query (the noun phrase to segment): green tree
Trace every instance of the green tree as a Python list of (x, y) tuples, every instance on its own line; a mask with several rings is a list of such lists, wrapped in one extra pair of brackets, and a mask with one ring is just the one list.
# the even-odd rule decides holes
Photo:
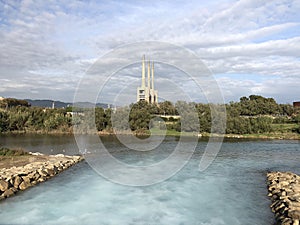
[(25, 111), (21, 110), (23, 108), (15, 108), (15, 109), (9, 112), (9, 130), (12, 131), (24, 131), (26, 127), (25, 125), (29, 117), (29, 113)]
[(210, 132), (211, 128), (211, 112), (210, 108), (208, 104), (204, 104), (200, 103), (199, 104), (195, 104), (197, 105), (195, 106), (198, 113), (199, 120), (200, 126), (200, 132)]
[(66, 115), (68, 114), (66, 112), (64, 109), (49, 109), (49, 110), (45, 112), (45, 117), (43, 121), (44, 121), (44, 126), (47, 131), (53, 130), (68, 131), (72, 124), (71, 117)]
[(6, 98), (1, 101), (0, 102), (0, 107), (7, 107), (9, 108), (19, 106), (23, 106), (28, 107), (31, 105), (25, 100), (21, 100), (13, 98)]
[(251, 127), (249, 118), (241, 117), (229, 117), (228, 116), (227, 121), (226, 133), (235, 134), (247, 134), (251, 133)]
[(29, 117), (25, 125), (28, 129), (33, 130), (42, 130), (46, 127), (44, 127), (44, 122), (47, 117), (49, 117), (48, 113), (44, 112), (42, 108), (37, 107), (33, 107), (28, 109), (29, 113)]
[(248, 116), (267, 115), (278, 115), (280, 112), (280, 108), (279, 106), (273, 98), (266, 98), (262, 96), (258, 95), (250, 95), (249, 98), (245, 97), (240, 98), (241, 111), (241, 115)]
[(292, 116), (294, 112), (293, 106), (290, 104), (279, 104), (280, 114), (284, 116)]
[(256, 118), (250, 118), (251, 129), (251, 133), (268, 133), (272, 131), (272, 127), (271, 126), (272, 122), (272, 118), (266, 117), (258, 117)]
[(4, 132), (8, 131), (9, 121), (9, 117), (7, 113), (3, 111), (0, 111), (0, 132)]
[[(183, 131), (192, 132), (199, 132), (200, 130), (199, 116), (195, 103), (188, 103), (184, 101), (179, 101), (175, 103), (176, 110), (180, 116), (180, 122), (179, 120), (181, 130)], [(179, 127), (178, 125), (177, 130)]]
[(105, 129), (107, 125), (106, 116), (106, 115), (103, 108), (96, 107), (95, 110), (95, 120), (96, 126), (98, 131), (101, 131)]
[(130, 111), (129, 107), (124, 107), (122, 108), (118, 108), (115, 112), (111, 113), (111, 125), (113, 129), (118, 130), (128, 130), (130, 129), (129, 122), (129, 115)]
[(163, 115), (178, 115), (177, 111), (172, 102), (168, 101), (164, 101), (164, 102), (159, 103), (159, 113)]
[(106, 125), (106, 129), (110, 129), (112, 126), (111, 118), (112, 112), (113, 111), (109, 108), (110, 109), (106, 109), (105, 112)]
[(151, 112), (150, 114), (151, 105), (148, 103), (144, 101), (140, 101), (140, 102), (133, 104), (130, 111), (129, 118), (130, 129), (133, 130), (147, 129), (148, 130), (150, 125), (150, 121), (152, 117)]
[(300, 124), (300, 112), (296, 114), (292, 117), (292, 121), (295, 123), (296, 123)]

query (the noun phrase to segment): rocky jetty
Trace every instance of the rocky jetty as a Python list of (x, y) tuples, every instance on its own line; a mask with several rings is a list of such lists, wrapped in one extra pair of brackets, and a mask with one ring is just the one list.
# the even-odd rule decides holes
[(300, 176), (290, 172), (271, 172), (267, 174), (268, 191), (272, 201), (271, 208), (275, 214), (276, 222), (275, 224), (290, 225), (299, 225), (300, 217)]
[[(52, 155), (46, 156), (48, 161), (40, 162), (42, 161), (32, 162), (27, 164), (23, 166), (15, 166), (8, 168), (0, 168), (0, 200), (9, 197), (13, 195), (20, 190), (24, 190), (41, 182), (45, 181), (66, 169), (75, 164), (79, 162), (83, 159), (81, 156), (68, 156), (61, 154), (56, 155)], [(36, 156), (39, 153), (35, 153)]]

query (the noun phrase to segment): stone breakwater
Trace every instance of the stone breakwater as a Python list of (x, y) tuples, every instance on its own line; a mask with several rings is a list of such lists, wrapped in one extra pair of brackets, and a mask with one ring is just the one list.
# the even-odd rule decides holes
[[(68, 156), (61, 154), (57, 155), (51, 155), (47, 156), (47, 161), (42, 162), (38, 161), (29, 163), (24, 166), (13, 167), (9, 168), (4, 168), (0, 169), (0, 200), (11, 196), (21, 190), (24, 190), (39, 183), (43, 182), (84, 159), (80, 156)], [(37, 155), (42, 155), (40, 154), (34, 154)]]
[(271, 172), (267, 174), (268, 191), (272, 201), (271, 208), (273, 213), (275, 213), (276, 223), (274, 224), (291, 225), (299, 225), (300, 217), (300, 176), (290, 172)]

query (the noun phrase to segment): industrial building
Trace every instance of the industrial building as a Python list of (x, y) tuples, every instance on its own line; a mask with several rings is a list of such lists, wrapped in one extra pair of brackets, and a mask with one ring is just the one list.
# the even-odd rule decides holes
[(157, 104), (158, 102), (158, 91), (154, 89), (154, 63), (153, 61), (150, 65), (150, 61), (148, 61), (147, 66), (147, 87), (146, 84), (145, 76), (146, 72), (146, 68), (145, 64), (146, 64), (145, 60), (145, 56), (143, 56), (142, 61), (142, 80), (141, 87), (138, 87), (137, 90), (137, 102), (141, 101), (145, 101), (151, 104)]
[(300, 108), (300, 101), (296, 101), (298, 102), (293, 102), (293, 107), (296, 108)]

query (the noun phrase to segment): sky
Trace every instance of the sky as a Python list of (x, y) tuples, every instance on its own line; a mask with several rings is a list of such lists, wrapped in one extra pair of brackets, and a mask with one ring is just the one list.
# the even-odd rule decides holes
[[(179, 0), (169, 1), (95, 1), (70, 1), (56, 0), (42, 1), (26, 0), (8, 1), (0, 0), (0, 96), (24, 99), (49, 99), (72, 102), (78, 87), (91, 67), (116, 49), (135, 43), (155, 41), (178, 46), (194, 53), (208, 69), (217, 83), (226, 102), (238, 101), (240, 97), (256, 94), (274, 98), (280, 103), (291, 103), (300, 99), (300, 0), (243, 0), (237, 1), (227, 0), (205, 1), (199, 0), (183, 1)], [(171, 92), (176, 89), (194, 101), (201, 101), (201, 97), (193, 95), (204, 95), (198, 87), (192, 84), (189, 76), (178, 68), (158, 62), (155, 71), (155, 82), (162, 100), (180, 100), (180, 96)], [(132, 64), (103, 81), (108, 81), (99, 101), (112, 104), (114, 97), (119, 96), (122, 90), (127, 90), (127, 94), (122, 96), (129, 102), (135, 101), (136, 89), (140, 82), (140, 62), (142, 55), (136, 55), (137, 59)], [(90, 87), (101, 89), (92, 80), (86, 79), (87, 91)], [(81, 99), (90, 100), (88, 94), (82, 93)], [(172, 83), (167, 90), (163, 82)], [(174, 57), (171, 51), (170, 58)], [(149, 49), (144, 51), (149, 53)]]

